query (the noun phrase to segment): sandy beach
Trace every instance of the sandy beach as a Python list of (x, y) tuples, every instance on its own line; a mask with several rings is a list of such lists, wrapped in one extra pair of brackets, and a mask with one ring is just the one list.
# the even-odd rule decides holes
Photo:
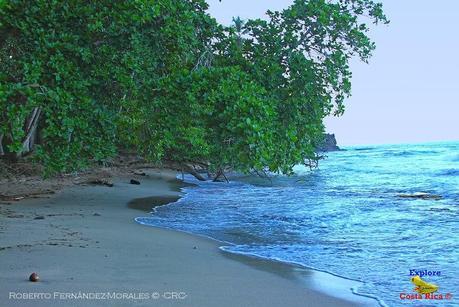
[[(375, 301), (350, 294), (347, 283), (337, 285), (335, 279), (321, 279), (318, 273), (284, 264), (228, 254), (219, 249), (220, 242), (180, 232), (139, 225), (133, 218), (147, 215), (152, 203), (162, 204), (179, 199), (181, 183), (176, 179), (173, 171), (161, 170), (151, 172), (140, 180), (140, 185), (129, 184), (129, 177), (114, 178), (114, 187), (98, 186), (69, 186), (51, 197), (42, 199), (27, 199), (9, 204), (0, 204), (0, 306), (218, 306), (338, 306), (377, 305)], [(32, 272), (38, 272), (40, 282), (31, 282), (27, 279)], [(336, 295), (317, 290), (322, 287), (330, 292), (337, 288)]]

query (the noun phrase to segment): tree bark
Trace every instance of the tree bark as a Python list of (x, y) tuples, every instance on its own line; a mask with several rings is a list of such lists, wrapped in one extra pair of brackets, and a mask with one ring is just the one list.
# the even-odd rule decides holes
[(227, 181), (225, 182), (229, 182), (229, 181), (224, 173), (225, 172), (221, 169), (219, 169), (213, 180), (213, 182), (215, 182), (219, 181), (220, 176), (221, 177), (225, 177), (223, 178)]
[(194, 176), (194, 177), (200, 181), (206, 181), (206, 180), (202, 175), (197, 172), (193, 166), (187, 164), (183, 164), (183, 169), (187, 172)]
[(26, 136), (22, 143), (22, 147), (21, 152), (17, 153), (17, 157), (23, 156), (29, 153), (33, 150), (33, 146), (34, 146), (37, 134), (37, 129), (41, 113), (41, 109), (37, 107), (33, 110), (31, 115), (28, 119), (26, 125)]
[(5, 153), (3, 147), (3, 142), (2, 144), (3, 138), (3, 134), (0, 134), (0, 156), (3, 156)]

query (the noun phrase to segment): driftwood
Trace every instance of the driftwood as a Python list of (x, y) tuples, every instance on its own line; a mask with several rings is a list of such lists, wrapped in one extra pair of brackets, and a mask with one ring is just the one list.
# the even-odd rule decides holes
[(37, 198), (42, 197), (45, 195), (53, 194), (56, 192), (52, 190), (42, 190), (44, 191), (32, 192), (28, 193), (19, 195), (8, 195), (0, 194), (0, 201), (18, 201), (27, 198)]
[(88, 177), (78, 177), (73, 180), (73, 183), (79, 185), (101, 185), (105, 186), (112, 187), (114, 186), (113, 182), (109, 179), (110, 175), (108, 174), (93, 174)]

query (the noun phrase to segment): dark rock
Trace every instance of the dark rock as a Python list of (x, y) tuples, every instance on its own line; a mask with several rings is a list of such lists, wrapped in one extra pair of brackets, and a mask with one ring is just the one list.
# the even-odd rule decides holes
[(448, 212), (453, 210), (446, 208), (445, 208), (430, 208), (429, 211), (436, 212)]
[(13, 215), (8, 215), (7, 218), (22, 218), (25, 216), (21, 214), (11, 214)]
[(131, 184), (140, 185), (140, 182), (138, 180), (132, 179), (130, 181)]
[(94, 213), (93, 216), (100, 216), (102, 215), (98, 213)]
[(337, 142), (334, 134), (325, 134), (324, 137), (323, 142), (318, 146), (317, 151), (322, 152), (338, 151), (341, 149), (337, 146)]
[(429, 199), (438, 200), (442, 198), (440, 195), (431, 194), (423, 192), (414, 192), (416, 193), (408, 194), (402, 194), (396, 195), (401, 198), (418, 199)]

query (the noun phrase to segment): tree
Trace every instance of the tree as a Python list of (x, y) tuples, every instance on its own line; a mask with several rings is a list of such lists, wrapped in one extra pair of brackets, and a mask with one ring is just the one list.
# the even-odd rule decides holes
[(247, 29), (246, 31), (244, 27), (245, 25), (245, 21), (243, 20), (238, 16), (239, 17), (233, 17), (232, 22), (233, 20), (233, 24), (232, 26), (234, 29), (236, 36), (236, 41), (237, 45), (241, 47), (243, 43), (244, 40), (243, 35), (247, 33)]
[(291, 169), (292, 165), (303, 159), (314, 159), (314, 150), (323, 132), (322, 118), (332, 113), (338, 116), (344, 112), (343, 100), (351, 94), (351, 72), (348, 64), (350, 57), (357, 56), (363, 61), (367, 61), (375, 47), (366, 34), (369, 28), (360, 20), (366, 15), (375, 23), (388, 21), (382, 12), (381, 5), (370, 1), (347, 1), (329, 2), (322, 0), (313, 1), (295, 1), (292, 6), (281, 12), (267, 12), (271, 19), (267, 22), (255, 20), (248, 23), (247, 27), (253, 38), (251, 45), (247, 52), (247, 56), (253, 64), (252, 70), (278, 102), (279, 119), (277, 144), (282, 148), (281, 155), (276, 161), (291, 161), (277, 166), (287, 172)]
[(204, 1), (176, 1), (172, 0), (115, 2), (111, 1), (36, 1), (13, 0), (2, 2), (0, 9), (0, 61), (2, 68), (0, 72), (0, 154), (16, 157), (26, 154), (34, 145), (29, 134), (35, 135), (38, 128), (41, 141), (36, 147), (36, 156), (46, 165), (49, 172), (68, 171), (81, 168), (89, 161), (103, 161), (115, 154), (117, 146), (138, 146), (142, 129), (140, 120), (143, 109), (148, 109), (155, 98), (155, 91), (161, 79), (177, 70), (191, 68), (202, 51), (209, 41), (216, 23), (205, 12), (207, 6)]
[[(180, 89), (187, 94), (179, 99), (186, 104), (197, 104), (196, 109), (207, 111), (213, 121), (206, 118), (204, 114), (198, 115), (200, 126), (200, 141), (187, 143), (188, 152), (202, 152), (201, 159), (209, 163), (210, 167), (219, 170), (230, 168), (246, 171), (265, 171), (291, 173), (295, 164), (315, 165), (319, 157), (315, 152), (324, 136), (323, 118), (329, 114), (339, 115), (344, 112), (344, 99), (351, 94), (351, 72), (348, 64), (351, 57), (357, 56), (363, 61), (367, 61), (375, 47), (367, 35), (369, 28), (364, 22), (387, 23), (381, 4), (370, 1), (354, 1), (296, 0), (293, 5), (280, 12), (268, 12), (269, 20), (249, 20), (244, 25), (238, 17), (234, 19), (235, 25), (227, 28), (217, 36), (212, 69), (206, 72), (208, 78), (200, 76), (199, 80), (207, 80), (203, 83), (192, 81)], [(241, 103), (247, 107), (247, 112), (237, 108)], [(190, 90), (202, 83), (202, 90)], [(257, 99), (245, 101), (239, 95)], [(220, 76), (221, 70), (225, 72), (225, 79)], [(181, 151), (173, 157), (178, 160)], [(214, 99), (207, 105), (208, 99)]]
[(285, 10), (268, 13), (268, 20), (243, 20), (235, 17), (233, 26), (223, 28), (208, 14), (205, 0), (111, 1), (42, 1), (8, 0), (0, 3), (0, 155), (19, 157), (35, 149), (35, 157), (44, 163), (48, 172), (69, 171), (84, 167), (90, 161), (103, 162), (113, 156), (120, 147), (132, 148), (154, 162), (172, 161), (194, 173), (193, 166), (198, 165), (219, 177), (228, 169), (290, 173), (294, 164), (309, 164), (318, 160), (315, 150), (323, 134), (323, 118), (330, 114), (341, 115), (344, 110), (344, 99), (351, 94), (349, 61), (353, 56), (367, 62), (375, 46), (368, 36), (368, 22), (387, 22), (381, 4), (368, 0), (297, 0)]

